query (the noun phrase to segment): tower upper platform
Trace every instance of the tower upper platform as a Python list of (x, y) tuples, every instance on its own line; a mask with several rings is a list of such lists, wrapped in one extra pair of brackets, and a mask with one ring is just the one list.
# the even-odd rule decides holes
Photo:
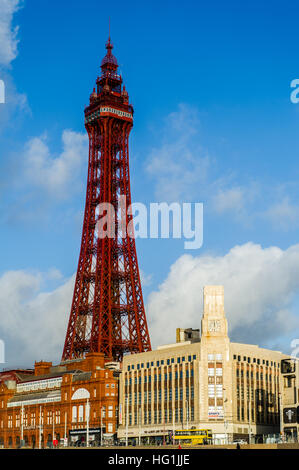
[(124, 85), (121, 75), (118, 72), (118, 65), (116, 57), (112, 53), (113, 46), (109, 35), (109, 37), (105, 47), (107, 51), (101, 63), (101, 73), (96, 82), (96, 86), (90, 96), (90, 103), (85, 109), (85, 124), (88, 125), (97, 121), (98, 118), (108, 116), (127, 121), (133, 122), (133, 108), (131, 104), (129, 104), (129, 97)]

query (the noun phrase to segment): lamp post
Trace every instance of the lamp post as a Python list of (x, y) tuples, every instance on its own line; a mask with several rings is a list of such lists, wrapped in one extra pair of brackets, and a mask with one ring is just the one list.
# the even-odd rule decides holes
[(87, 424), (86, 435), (86, 447), (89, 447), (89, 413), (90, 409), (89, 400), (87, 397), (86, 410), (86, 420)]
[(21, 445), (23, 445), (23, 433), (24, 425), (23, 421), (24, 413), (24, 406), (22, 403), (21, 408)]
[(66, 447), (66, 442), (67, 436), (66, 438), (67, 430), (67, 411), (65, 411), (65, 419), (64, 434), (64, 444)]
[(139, 433), (138, 444), (140, 447), (141, 443), (141, 407), (139, 407), (139, 418), (138, 416), (139, 420), (138, 420), (139, 422)]
[(186, 406), (186, 416), (187, 428), (185, 429), (189, 430), (189, 403), (187, 399), (185, 400)]
[(42, 426), (42, 410), (41, 412), (42, 408), (40, 404), (39, 419), (39, 449), (41, 449), (41, 442)]
[(280, 420), (280, 433), (282, 441), (284, 440), (283, 429), (283, 416), (282, 399), (282, 395), (280, 391), (279, 396), (279, 404)]
[(128, 446), (128, 420), (129, 416), (128, 411), (128, 395), (126, 395), (126, 446)]
[(251, 444), (251, 392), (248, 393), (250, 393), (249, 404), (249, 444)]
[(54, 425), (55, 426), (54, 422), (55, 418), (54, 406), (53, 404), (52, 420), (52, 442), (54, 447), (54, 437), (55, 429)]
[(225, 392), (226, 389), (223, 386), (223, 403), (224, 419), (225, 437), (225, 443), (228, 444), (228, 438), (227, 427), (226, 410), (225, 404), (227, 401), (226, 395)]
[(102, 421), (103, 415), (103, 407), (101, 407), (101, 429), (100, 440), (100, 444), (102, 448), (103, 442), (103, 419)]

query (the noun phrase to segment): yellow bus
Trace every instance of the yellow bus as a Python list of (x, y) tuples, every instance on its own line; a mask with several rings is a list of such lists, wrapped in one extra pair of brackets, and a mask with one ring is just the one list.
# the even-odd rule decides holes
[(174, 436), (174, 444), (188, 445), (190, 446), (195, 445), (212, 444), (212, 430), (206, 429), (192, 429), (188, 430), (176, 430)]

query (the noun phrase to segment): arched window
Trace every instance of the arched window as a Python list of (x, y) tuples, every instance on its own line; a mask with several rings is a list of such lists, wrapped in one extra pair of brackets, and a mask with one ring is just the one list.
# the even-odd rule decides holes
[(90, 394), (88, 390), (84, 388), (80, 388), (76, 390), (72, 396), (72, 400), (85, 399), (90, 398)]

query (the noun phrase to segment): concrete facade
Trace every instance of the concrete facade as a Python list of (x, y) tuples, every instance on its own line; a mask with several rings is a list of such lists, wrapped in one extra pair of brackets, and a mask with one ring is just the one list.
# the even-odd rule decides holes
[[(161, 346), (153, 351), (124, 357), (120, 382), (119, 428), (117, 436), (121, 439), (139, 438), (143, 443), (155, 440), (167, 441), (175, 430), (190, 428), (212, 429), (215, 443), (226, 443), (238, 438), (253, 442), (262, 441), (262, 435), (279, 433), (279, 423), (280, 361), (287, 356), (280, 352), (264, 349), (257, 346), (230, 342), (224, 308), (224, 286), (205, 286), (204, 291), (204, 307), (201, 325), (201, 336), (194, 334), (197, 330), (187, 329), (185, 336), (181, 328), (177, 330), (177, 343)], [(190, 341), (184, 341), (189, 333)]]
[(281, 365), (282, 385), (281, 402), (282, 406), (281, 421), (281, 430), (284, 441), (297, 441), (299, 432), (299, 361), (296, 357), (283, 360)]

